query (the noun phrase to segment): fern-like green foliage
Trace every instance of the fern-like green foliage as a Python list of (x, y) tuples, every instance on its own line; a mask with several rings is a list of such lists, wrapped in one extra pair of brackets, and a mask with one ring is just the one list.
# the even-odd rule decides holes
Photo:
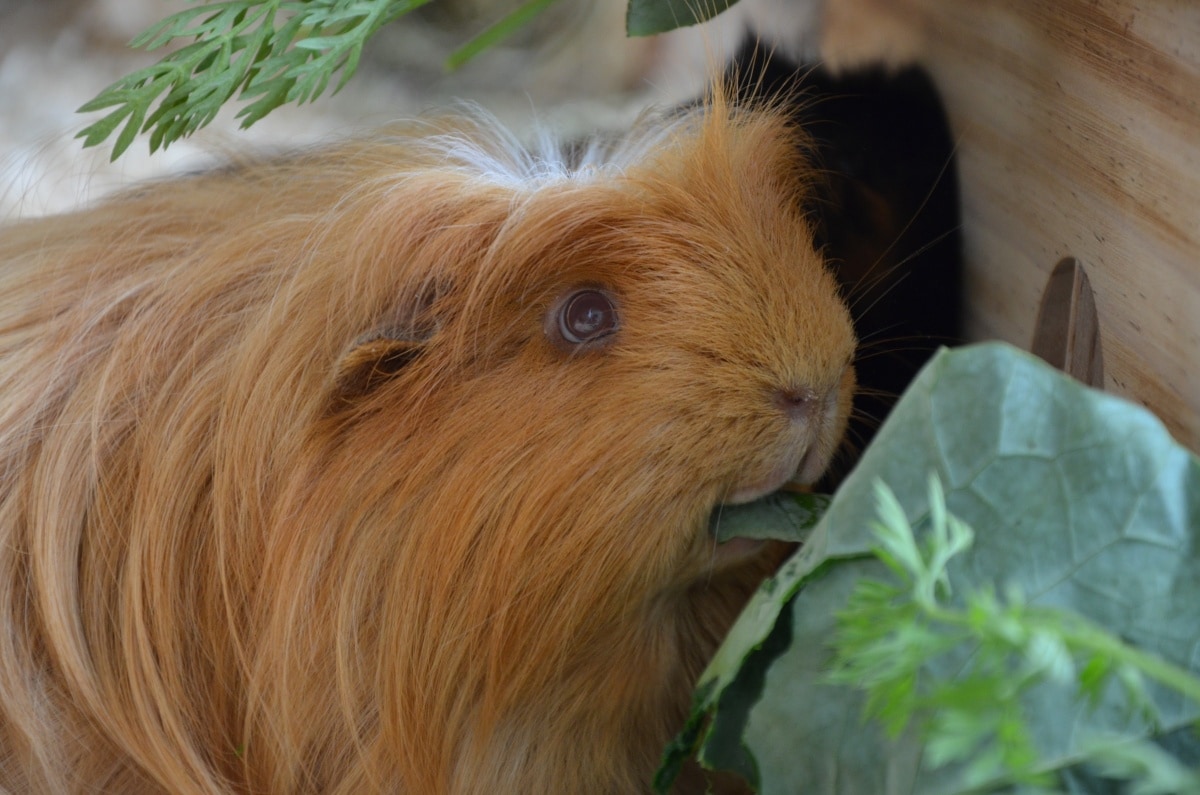
[(127, 149), (139, 132), (151, 132), (149, 143), (152, 152), (209, 124), (225, 103), (236, 96), (251, 101), (237, 114), (246, 128), (285, 102), (304, 103), (321, 95), (338, 72), (342, 73), (334, 91), (339, 90), (356, 71), (365, 42), (384, 25), (428, 0), (234, 0), (197, 5), (172, 15), (138, 36), (130, 46), (151, 51), (179, 41), (190, 41), (155, 64), (125, 76), (78, 110), (85, 112), (114, 109), (79, 133), (86, 147), (97, 145), (121, 128), (113, 147), (113, 160)]
[[(112, 109), (78, 134), (87, 148), (102, 143), (120, 129), (113, 144), (112, 159), (119, 157), (140, 133), (150, 132), (149, 146), (152, 153), (210, 123), (225, 103), (236, 97), (249, 102), (237, 115), (245, 129), (285, 103), (301, 104), (318, 98), (340, 72), (334, 91), (339, 91), (356, 72), (365, 44), (382, 26), (432, 0), (230, 0), (223, 2), (201, 2), (154, 25), (131, 42), (131, 47), (152, 51), (174, 43), (184, 43), (156, 63), (123, 77), (80, 108), (81, 114)], [(648, 35), (704, 20), (737, 0), (687, 2), (677, 9), (670, 0), (630, 0), (627, 28), (629, 35)], [(454, 70), (528, 23), (557, 0), (526, 0), (459, 48), (447, 58), (446, 67)]]
[[(1129, 645), (1075, 613), (1028, 604), (1019, 592), (1011, 591), (1002, 599), (989, 589), (974, 590), (957, 603), (951, 600), (946, 565), (973, 544), (973, 530), (948, 513), (940, 482), (935, 477), (929, 485), (930, 531), (919, 544), (898, 500), (884, 484), (876, 484), (879, 520), (872, 526), (879, 543), (875, 553), (895, 575), (894, 581), (866, 580), (859, 582), (838, 618), (834, 662), (828, 674), (829, 682), (863, 689), (867, 696), (866, 709), (895, 736), (915, 724), (924, 738), (928, 764), (934, 768), (957, 762), (967, 766), (966, 782), (980, 784), (999, 779), (1030, 787), (1049, 783), (1022, 703), (1042, 683), (1074, 685), (1081, 700), (1095, 704), (1109, 687), (1123, 690), (1128, 707), (1153, 720), (1154, 710), (1146, 689), (1149, 681), (1172, 689), (1200, 704), (1200, 680), (1168, 662)], [(1148, 742), (1107, 745), (1097, 737), (1087, 760), (1101, 765), (1106, 774), (1132, 780), (1134, 792), (1200, 795), (1200, 775), (1183, 767)], [(951, 680), (929, 676), (928, 664), (940, 655), (964, 653), (960, 674)]]

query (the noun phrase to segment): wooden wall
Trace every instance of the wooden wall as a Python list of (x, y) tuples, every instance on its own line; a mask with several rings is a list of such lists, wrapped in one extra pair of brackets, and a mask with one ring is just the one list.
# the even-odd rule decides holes
[[(912, 55), (929, 69), (942, 92), (957, 137), (967, 251), (969, 335), (974, 339), (1001, 339), (1030, 348), (1041, 301), (1054, 267), (1069, 256), (1081, 264), (1094, 293), (1105, 389), (1149, 406), (1183, 444), (1200, 451), (1200, 3), (1195, 0), (829, 0), (824, 50), (831, 63), (849, 64), (878, 56), (899, 60)], [(1066, 304), (1048, 308), (1051, 329), (1065, 325)]]

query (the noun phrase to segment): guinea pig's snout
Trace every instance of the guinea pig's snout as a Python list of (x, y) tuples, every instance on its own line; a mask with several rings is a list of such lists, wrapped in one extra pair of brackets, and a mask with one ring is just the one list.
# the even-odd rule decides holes
[(812, 422), (827, 400), (814, 389), (807, 387), (789, 387), (776, 388), (772, 397), (774, 405), (792, 421), (807, 422)]
[[(797, 466), (793, 480), (802, 484), (811, 484), (820, 478), (829, 464), (844, 432), (849, 397), (853, 392), (855, 376), (849, 365), (841, 374), (834, 385), (821, 390), (781, 390), (776, 392), (775, 402), (804, 440), (800, 444), (804, 449)], [(785, 395), (792, 399), (788, 402), (783, 402)]]
[(774, 491), (790, 481), (810, 483), (818, 479), (827, 465), (836, 444), (839, 425), (839, 399), (843, 388), (841, 384), (828, 388), (794, 385), (769, 387), (767, 394), (770, 411), (786, 421), (770, 420), (772, 429), (766, 437), (758, 436), (751, 463), (745, 465), (723, 501), (729, 504), (747, 502)]

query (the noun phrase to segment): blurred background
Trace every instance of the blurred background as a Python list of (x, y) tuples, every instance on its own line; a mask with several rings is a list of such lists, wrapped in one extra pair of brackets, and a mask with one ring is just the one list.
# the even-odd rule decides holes
[(131, 50), (126, 44), (149, 25), (186, 6), (184, 0), (0, 0), (0, 220), (59, 211), (95, 198), (120, 184), (155, 175), (205, 166), (221, 152), (262, 145), (297, 145), (423, 113), (461, 99), (481, 104), (520, 134), (536, 121), (569, 136), (623, 128), (646, 106), (687, 100), (701, 91), (709, 62), (722, 61), (755, 26), (754, 13), (771, 19), (773, 31), (784, 16), (796, 17), (789, 41), (800, 45), (814, 27), (818, 4), (807, 0), (748, 0), (707, 24), (651, 38), (629, 39), (624, 32), (625, 0), (559, 0), (529, 25), (455, 72), (445, 69), (446, 56), (519, 4), (518, 0), (435, 0), (383, 29), (369, 45), (358, 73), (338, 96), (325, 95), (304, 107), (283, 106), (247, 131), (239, 131), (233, 102), (210, 127), (151, 156), (143, 136), (115, 164), (109, 163), (110, 143), (85, 151), (73, 135), (102, 114), (79, 115), (75, 110), (121, 76), (157, 60), (160, 54)]

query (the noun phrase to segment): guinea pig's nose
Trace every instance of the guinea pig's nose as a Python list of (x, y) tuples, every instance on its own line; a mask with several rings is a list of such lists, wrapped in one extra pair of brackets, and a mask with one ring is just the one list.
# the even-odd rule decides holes
[(775, 404), (790, 420), (806, 422), (811, 421), (819, 409), (822, 402), (819, 395), (811, 388), (803, 387), (783, 387), (775, 390), (773, 398)]

